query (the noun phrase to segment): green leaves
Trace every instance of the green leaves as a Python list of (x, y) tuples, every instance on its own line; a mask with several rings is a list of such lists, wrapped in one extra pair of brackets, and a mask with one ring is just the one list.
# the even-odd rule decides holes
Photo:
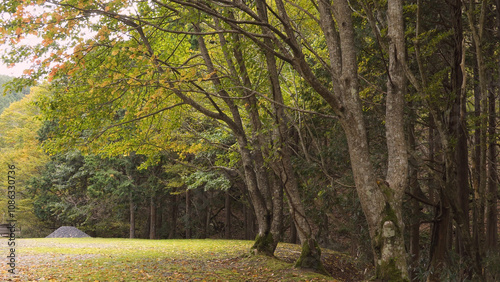
[(185, 182), (187, 185), (188, 189), (194, 189), (198, 188), (203, 187), (205, 191), (213, 189), (217, 189), (225, 191), (231, 187), (231, 183), (227, 178), (222, 175), (212, 172), (195, 171), (197, 172), (192, 173), (185, 178)]

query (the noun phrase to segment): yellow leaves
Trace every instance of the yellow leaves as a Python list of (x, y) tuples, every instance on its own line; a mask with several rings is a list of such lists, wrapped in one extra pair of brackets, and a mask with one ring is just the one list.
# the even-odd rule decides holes
[(99, 86), (99, 87), (103, 88), (108, 86), (110, 83), (108, 80), (104, 80)]
[(99, 30), (99, 34), (100, 33), (106, 34), (110, 32), (108, 27), (105, 25)]
[(122, 79), (124, 76), (122, 73), (116, 73), (113, 75), (113, 79), (116, 80)]
[(110, 31), (109, 29), (105, 24), (98, 32), (96, 36), (99, 40), (106, 40), (110, 33)]
[(162, 96), (164, 93), (164, 89), (162, 88), (158, 88), (151, 97), (153, 99), (157, 99), (157, 98)]
[(198, 143), (193, 145), (187, 150), (186, 149), (186, 153), (196, 154), (197, 153), (203, 151), (204, 147), (202, 143)]
[[(198, 78), (197, 81), (200, 82), (208, 80), (212, 78), (217, 72), (217, 70), (214, 70), (214, 71), (203, 76)], [(196, 75), (194, 68), (191, 72), (191, 75), (194, 76), (195, 76), (195, 73)]]
[(114, 56), (116, 56), (119, 52), (119, 50), (117, 49), (115, 49), (110, 53)]

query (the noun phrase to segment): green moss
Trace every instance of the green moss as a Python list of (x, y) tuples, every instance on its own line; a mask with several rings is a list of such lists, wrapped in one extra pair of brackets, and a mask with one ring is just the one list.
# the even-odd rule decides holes
[[(383, 212), (381, 221), (380, 226), (375, 235), (373, 248), (376, 256), (380, 260), (382, 256), (383, 245), (389, 243), (394, 243), (394, 240), (402, 236), (402, 232), (401, 227), (398, 223), (398, 219), (395, 211), (390, 204), (386, 202)], [(396, 258), (392, 257), (387, 261), (380, 261), (380, 263), (377, 263), (376, 270), (376, 274), (375, 279), (385, 281), (406, 281), (402, 280), (403, 274), (401, 270), (397, 266)], [(390, 236), (384, 239), (384, 226), (387, 222), (391, 222), (393, 226), (392, 227), (394, 232), (393, 236)]]
[(308, 243), (303, 243), (302, 246), (301, 254), (298, 260), (296, 261), (295, 266), (296, 267), (297, 267), (312, 268), (310, 267), (306, 266), (310, 264), (309, 260), (307, 257), (310, 253), (311, 251)]
[(394, 258), (392, 258), (388, 261), (382, 262), (381, 264), (377, 265), (376, 272), (376, 279), (384, 281), (393, 282), (410, 281), (408, 280), (402, 280), (402, 274), (401, 270), (399, 270), (396, 264), (396, 262)]
[(270, 233), (265, 234), (267, 235), (262, 236), (258, 234), (256, 237), (255, 242), (251, 249), (252, 254), (263, 254), (269, 256), (274, 256), (274, 252), (277, 246), (277, 244), (274, 240), (273, 235)]
[[(295, 267), (300, 268), (312, 269), (320, 273), (329, 276), (331, 275), (326, 271), (321, 261), (321, 250), (318, 244), (315, 240), (308, 240), (302, 244), (302, 249), (301, 254), (299, 258), (295, 263)], [(314, 246), (314, 250), (310, 249), (312, 244)]]

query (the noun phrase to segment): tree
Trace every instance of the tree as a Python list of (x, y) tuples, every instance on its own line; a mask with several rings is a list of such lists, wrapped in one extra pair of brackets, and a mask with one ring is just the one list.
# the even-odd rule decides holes
[[(25, 88), (20, 91), (16, 92), (9, 93), (5, 95), (0, 96), (0, 113), (5, 109), (12, 103), (19, 100), (25, 96), (26, 95), (30, 93), (30, 92), (29, 88)], [(7, 83), (12, 80), (12, 78), (7, 76), (0, 75), (0, 92), (5, 93), (3, 85)]]
[[(16, 168), (14, 177), (15, 187), (15, 198), (17, 211), (16, 215), (17, 225), (22, 227), (22, 235), (33, 236), (40, 234), (40, 224), (36, 219), (31, 200), (25, 186), (30, 178), (40, 175), (40, 171), (47, 158), (41, 149), (37, 144), (38, 143), (36, 133), (41, 126), (41, 122), (37, 118), (39, 115), (39, 110), (33, 105), (33, 101), (38, 96), (44, 94), (45, 90), (37, 87), (31, 89), (31, 93), (27, 95), (19, 101), (13, 103), (3, 111), (0, 117), (0, 124), (3, 128), (0, 137), (0, 161), (2, 164), (0, 171), (7, 176), (8, 165), (14, 165)], [(7, 201), (9, 200), (7, 196), (7, 187), (5, 186), (3, 191), (5, 196), (0, 199), (2, 206), (3, 214), (7, 214)], [(2, 220), (6, 220), (5, 216)]]
[[(172, 15), (178, 18), (178, 23), (171, 25), (158, 18), (160, 25), (165, 26), (166, 32), (161, 31), (177, 43), (166, 46), (165, 38), (158, 38), (149, 34), (151, 27), (143, 27), (128, 19), (129, 15), (117, 13), (124, 7), (120, 5), (113, 8), (97, 9), (90, 4), (86, 7), (76, 4), (66, 3), (56, 8), (69, 18), (83, 11), (101, 16), (104, 26), (96, 28), (97, 45), (90, 41), (86, 43), (76, 35), (77, 26), (62, 37), (74, 39), (75, 48), (71, 60), (61, 64), (51, 73), (55, 94), (39, 102), (40, 106), (45, 109), (47, 119), (60, 119), (59, 125), (63, 136), (73, 136), (68, 138), (60, 138), (51, 143), (54, 151), (60, 150), (87, 140), (89, 144), (112, 155), (124, 153), (134, 144), (142, 149), (137, 152), (152, 155), (159, 149), (141, 145), (155, 143), (166, 136), (167, 132), (156, 135), (158, 140), (149, 140), (150, 134), (165, 131), (164, 121), (172, 119), (172, 113), (167, 117), (164, 112), (185, 104), (190, 106), (202, 114), (225, 123), (237, 138), (247, 182), (260, 229), (255, 248), (258, 252), (269, 254), (273, 253), (279, 238), (279, 229), (271, 226), (282, 221), (273, 217), (272, 206), (280, 206), (271, 202), (277, 197), (272, 198), (268, 182), (268, 176), (260, 149), (261, 145), (253, 144), (251, 149), (238, 107), (225, 89), (221, 87), (222, 83), (216, 74), (201, 31), (193, 33), (200, 36), (189, 43), (186, 35), (191, 33), (184, 28), (195, 27), (197, 23), (189, 18), (192, 14), (187, 10), (183, 10), (182, 14), (169, 14), (173, 11), (158, 4), (161, 9), (153, 11), (147, 5), (143, 5), (137, 15), (147, 17), (154, 13), (161, 14), (163, 18)], [(88, 106), (80, 111), (64, 111), (64, 104), (83, 103)], [(195, 69), (200, 63), (206, 66), (205, 74), (199, 79)], [(129, 29), (132, 40), (124, 39), (117, 31)], [(124, 132), (137, 128), (135, 137), (123, 139)], [(43, 32), (48, 38), (54, 25), (49, 24)], [(160, 53), (165, 48), (175, 52), (175, 56)], [(41, 45), (32, 49), (34, 53), (46, 51)], [(202, 60), (190, 54), (199, 50)], [(99, 83), (94, 83), (97, 77), (107, 77)], [(170, 32), (170, 28), (177, 28), (182, 35), (175, 35), (175, 29)], [(210, 92), (212, 87), (216, 89), (217, 97)], [(58, 19), (54, 24), (61, 24), (59, 16), (54, 16)], [(271, 232), (275, 233), (275, 239), (270, 239)], [(68, 87), (75, 84), (80, 86), (76, 88)], [(123, 58), (134, 59), (133, 63)], [(186, 14), (188, 21), (182, 20)], [(39, 25), (35, 25), (31, 28), (37, 29)], [(73, 64), (81, 66), (74, 69)], [(58, 53), (65, 52), (59, 48)], [(171, 11), (164, 14), (160, 11)], [(174, 94), (178, 99), (172, 99)], [(76, 139), (74, 133), (78, 134)]]
[[(346, 133), (356, 185), (368, 223), (375, 253), (378, 277), (390, 277), (394, 275), (407, 279), (402, 235), (401, 208), (401, 199), (404, 189), (402, 178), (406, 182), (406, 154), (401, 152), (403, 134), (400, 130), (401, 112), (386, 117), (388, 140), (393, 140), (397, 145), (390, 155), (387, 181), (377, 181), (374, 170), (369, 161), (368, 141), (358, 92), (359, 87), (354, 39), (355, 30), (347, 1), (332, 3), (321, 1), (316, 6), (308, 5), (303, 8), (279, 1), (272, 7), (258, 0), (253, 7), (242, 3), (233, 3), (225, 7), (214, 1), (213, 6), (197, 1), (180, 1), (164, 2), (154, 1), (155, 9), (146, 4), (137, 6), (135, 15), (125, 11), (126, 3), (113, 3), (104, 7), (93, 3), (84, 4), (67, 2), (56, 3), (52, 21), (45, 29), (39, 31), (46, 39), (45, 44), (52, 46), (52, 28), (70, 23), (61, 37), (75, 38), (76, 50), (70, 56), (73, 61), (64, 63), (55, 69), (53, 78), (62, 79), (62, 70), (70, 75), (72, 84), (77, 77), (83, 82), (92, 77), (88, 86), (81, 84), (77, 91), (63, 86), (60, 91), (75, 102), (86, 87), (90, 93), (99, 89), (108, 94), (91, 97), (99, 111), (91, 117), (85, 112), (87, 121), (79, 123), (81, 132), (88, 136), (102, 136), (95, 128), (117, 129), (114, 125), (104, 125), (101, 121), (112, 120), (119, 103), (108, 103), (100, 97), (113, 101), (134, 101), (149, 89), (165, 90), (206, 116), (224, 122), (234, 133), (238, 142), (248, 187), (259, 225), (259, 232), (255, 249), (272, 255), (277, 241), (269, 237), (273, 230), (272, 222), (280, 222), (271, 208), (279, 203), (272, 203), (266, 172), (258, 170), (263, 167), (260, 157), (252, 158), (239, 110), (213, 67), (212, 59), (206, 50), (204, 36), (233, 30), (247, 37), (266, 55), (267, 69), (272, 82), (275, 103), (281, 103), (275, 71), (274, 57), (291, 65), (316, 92), (326, 100), (336, 113)], [(96, 28), (98, 44), (91, 43), (85, 44), (74, 35), (82, 29), (75, 26), (75, 20), (80, 13), (100, 16), (102, 26)], [(189, 55), (188, 48), (181, 48), (187, 41), (179, 40), (177, 34), (198, 36), (197, 44), (193, 49), (199, 48), (206, 70), (200, 84), (196, 83), (196, 72), (192, 65), (185, 64), (198, 61)], [(311, 60), (322, 62), (331, 75), (333, 91), (318, 79), (312, 70)], [(389, 19), (389, 25), (396, 28), (391, 38), (397, 47), (402, 3), (390, 2), (389, 11), (397, 11)], [(305, 35), (319, 33), (324, 34), (327, 56), (323, 57), (310, 48), (316, 38), (309, 38)], [(304, 11), (308, 15), (300, 33), (302, 41), (297, 40), (291, 14)], [(146, 113), (126, 107), (127, 111), (120, 125), (151, 116), (152, 112)], [(389, 96), (388, 106), (401, 109), (403, 86), (391, 82), (392, 86), (399, 89)], [(175, 26), (162, 22), (147, 20), (150, 15), (160, 15), (160, 11), (164, 11), (162, 19), (167, 15), (174, 15), (177, 19), (182, 14), (186, 20), (179, 20)], [(295, 196), (296, 188), (285, 185), (292, 205), (294, 216), (302, 213)], [(165, 47), (165, 36), (174, 38), (177, 46), (171, 44), (176, 56), (164, 55), (160, 50)], [(116, 59), (122, 55), (133, 59), (140, 58), (132, 64), (119, 68), (114, 67), (125, 63)], [(290, 175), (285, 148), (283, 172)], [(276, 111), (279, 125), (283, 126), (283, 116), (277, 106)], [(224, 22), (228, 27), (223, 30), (217, 30), (217, 20)], [(36, 30), (39, 26), (26, 23), (24, 31)], [(116, 31), (126, 31), (132, 40), (126, 40)], [(198, 25), (201, 17), (202, 23), (212, 28), (202, 30)], [(161, 41), (154, 35), (153, 31), (163, 31)], [(94, 82), (95, 77), (108, 77), (98, 84)], [(202, 94), (199, 98), (184, 94), (188, 92)], [(278, 22), (284, 27), (278, 30), (273, 24)], [(252, 151), (256, 156), (260, 155), (258, 146)], [(302, 219), (295, 217), (295, 224), (302, 224)], [(223, 14), (231, 8), (238, 13)], [(171, 104), (153, 113), (176, 106)], [(207, 88), (211, 82), (215, 95)], [(44, 51), (41, 45), (32, 51)], [(85, 69), (76, 67), (72, 64), (80, 66), (87, 64)], [(303, 239), (312, 238), (304, 232)], [(13, 35), (20, 30), (10, 29)], [(61, 100), (57, 102), (59, 107), (64, 105)], [(65, 52), (60, 48), (55, 54)], [(394, 49), (401, 56), (402, 50)], [(306, 230), (307, 226), (303, 225), (299, 229)], [(20, 19), (27, 15), (17, 14)], [(336, 28), (335, 21), (342, 23)], [(186, 30), (191, 24), (193, 31)], [(105, 58), (104, 53), (113, 55)], [(126, 95), (131, 97), (127, 99), (121, 99)], [(131, 70), (127, 74), (121, 70)], [(190, 6), (195, 12), (189, 11)]]
[[(147, 156), (144, 167), (167, 183), (149, 182), (155, 188), (142, 195), (148, 199), (135, 211), (151, 218), (139, 228), (155, 237), (161, 234), (163, 213), (159, 208), (167, 197), (172, 204), (169, 225), (180, 225), (174, 218), (183, 215), (190, 220), (185, 230), (188, 237), (203, 237), (211, 232), (208, 223), (221, 205), (218, 190), (201, 191), (222, 179), (228, 180), (253, 212), (246, 211), (244, 218), (256, 218), (257, 236), (252, 252), (272, 255), (290, 221), (303, 245), (302, 257), (296, 265), (320, 268), (318, 242), (323, 242), (334, 211), (354, 215), (356, 205), (343, 210), (338, 203), (352, 201), (350, 186), (354, 185), (367, 222), (377, 279), (409, 280), (404, 238), (405, 225), (411, 224), (411, 254), (426, 262), (418, 267), (429, 272), (428, 280), (453, 279), (449, 274), (462, 263), (457, 275), (466, 279), (483, 278), (483, 268), (493, 271), (485, 250), (497, 244), (496, 227), (497, 216), (496, 115), (498, 109), (493, 84), (497, 69), (497, 42), (491, 39), (498, 30), (498, 7), (489, 1), (412, 1), (315, 1), (208, 1), (186, 0), (100, 3), (71, 0), (40, 3), (51, 7), (50, 11), (24, 9), (15, 1), (3, 3), (2, 9), (14, 16), (3, 24), (4, 41), (17, 45), (25, 34), (36, 33), (45, 39), (39, 46), (17, 46), (9, 56), (11, 62), (30, 55), (36, 67), (26, 73), (28, 79), (48, 74), (53, 92), (36, 100), (46, 118), (58, 127), (44, 147), (53, 152), (70, 151), (77, 147), (90, 156), (98, 150), (115, 157), (130, 153)], [(128, 177), (133, 193), (144, 192), (138, 181)], [(134, 215), (134, 196), (127, 196), (129, 214)], [(422, 223), (432, 225), (432, 234), (423, 237)], [(426, 244), (429, 258), (416, 251)], [(161, 169), (157, 166), (166, 155), (170, 160)], [(404, 201), (411, 201), (412, 209), (404, 209)], [(412, 261), (412, 280), (418, 274)], [(16, 80), (10, 84), (12, 89), (22, 85)], [(289, 212), (283, 210), (284, 202), (289, 205)], [(253, 219), (246, 226), (249, 235)], [(329, 203), (337, 204), (325, 212)]]

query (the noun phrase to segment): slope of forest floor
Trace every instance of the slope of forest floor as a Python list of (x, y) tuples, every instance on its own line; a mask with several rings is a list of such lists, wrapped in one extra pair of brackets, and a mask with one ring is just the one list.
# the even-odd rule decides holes
[(300, 254), (300, 247), (292, 244), (280, 244), (276, 252), (276, 259), (260, 256), (246, 256), (251, 245), (252, 241), (222, 240), (150, 240), (128, 239), (76, 238), (45, 238), (43, 239), (17, 239), (15, 251), (16, 258), (15, 275), (9, 273), (10, 266), (7, 265), (7, 256), (10, 252), (6, 239), (1, 239), (0, 281), (7, 281), (359, 281), (363, 280), (363, 270), (357, 267), (355, 261), (348, 256), (328, 250), (323, 250), (323, 259), (327, 270), (333, 274), (331, 278), (310, 271), (293, 268), (293, 263)]

